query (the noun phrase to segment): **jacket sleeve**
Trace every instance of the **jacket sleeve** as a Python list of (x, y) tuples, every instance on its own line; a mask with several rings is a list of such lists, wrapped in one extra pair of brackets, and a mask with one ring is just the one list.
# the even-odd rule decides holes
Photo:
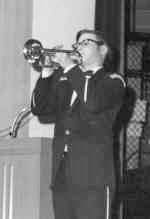
[(57, 72), (55, 76), (53, 73), (53, 75), (47, 78), (43, 78), (39, 77), (32, 94), (31, 105), (31, 110), (34, 115), (38, 116), (39, 120), (42, 122), (46, 123), (53, 122), (55, 119), (56, 113), (55, 115), (56, 109), (56, 87), (58, 82), (57, 77), (58, 79)]

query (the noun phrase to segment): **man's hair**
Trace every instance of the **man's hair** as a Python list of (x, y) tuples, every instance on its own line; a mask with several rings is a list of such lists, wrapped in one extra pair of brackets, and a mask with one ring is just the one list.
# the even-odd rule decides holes
[(103, 37), (104, 34), (98, 30), (85, 29), (81, 29), (83, 30), (78, 31), (76, 36), (76, 40), (77, 42), (82, 34), (87, 34), (85, 33), (95, 35), (97, 39), (97, 41), (102, 42), (104, 43), (102, 44), (107, 44), (105, 40), (104, 39), (104, 35)]

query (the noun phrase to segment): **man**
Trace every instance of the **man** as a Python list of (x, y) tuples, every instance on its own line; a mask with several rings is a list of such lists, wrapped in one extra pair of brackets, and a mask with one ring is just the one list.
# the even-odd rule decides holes
[(53, 142), (53, 169), (52, 186), (54, 203), (55, 219), (69, 219), (73, 218), (82, 219), (99, 219), (110, 218), (111, 210), (111, 206), (115, 189), (115, 176), (113, 152), (113, 134), (112, 129), (117, 113), (120, 109), (125, 91), (125, 83), (122, 77), (116, 73), (106, 72), (105, 65), (110, 51), (107, 44), (99, 32), (91, 30), (82, 30), (77, 33), (76, 43), (72, 46), (80, 55), (80, 60), (77, 65), (70, 54), (57, 53), (52, 60), (59, 63), (61, 68), (53, 72), (53, 69), (44, 68), (33, 92), (32, 104), (31, 104), (33, 114), (37, 115), (41, 122), (55, 122), (55, 132)]

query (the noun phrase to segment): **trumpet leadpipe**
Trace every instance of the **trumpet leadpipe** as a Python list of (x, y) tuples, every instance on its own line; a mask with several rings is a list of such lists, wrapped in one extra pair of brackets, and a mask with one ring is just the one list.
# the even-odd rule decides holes
[(51, 55), (57, 53), (68, 53), (66, 54), (78, 53), (76, 51), (72, 50), (56, 49), (51, 49), (43, 48), (42, 50), (42, 54), (43, 53), (46, 55)]

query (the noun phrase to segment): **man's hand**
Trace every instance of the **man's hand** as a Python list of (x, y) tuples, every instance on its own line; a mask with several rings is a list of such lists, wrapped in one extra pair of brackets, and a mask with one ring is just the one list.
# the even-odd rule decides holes
[(56, 68), (55, 67), (51, 62), (51, 58), (48, 56), (43, 56), (42, 63), (42, 78), (45, 78), (51, 76)]

